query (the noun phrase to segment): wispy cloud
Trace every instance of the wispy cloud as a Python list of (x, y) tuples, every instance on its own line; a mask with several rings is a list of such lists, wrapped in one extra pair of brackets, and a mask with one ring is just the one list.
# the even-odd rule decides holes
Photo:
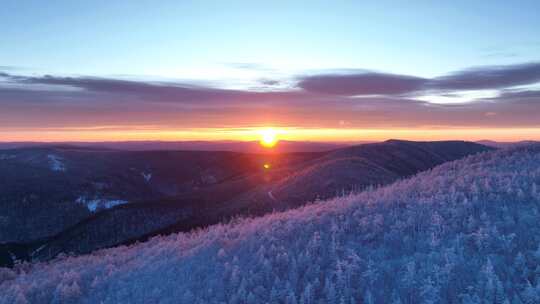
[(239, 69), (247, 70), (262, 71), (269, 71), (273, 70), (273, 69), (263, 64), (252, 62), (234, 62), (230, 63), (225, 63), (224, 65), (232, 68)]
[(88, 93), (100, 93), (119, 100), (123, 100), (127, 99), (132, 101), (141, 100), (148, 102), (192, 103), (196, 104), (214, 101), (224, 101), (243, 100), (256, 97), (261, 94), (255, 92), (224, 89), (194, 85), (189, 83), (169, 83), (126, 80), (104, 78), (86, 77), (60, 77), (48, 75), (39, 77), (33, 76), (21, 76), (4, 73), (3, 75), (10, 83), (18, 85), (27, 85), (28, 90), (20, 89), (12, 92), (12, 94), (18, 91), (22, 95), (31, 89), (33, 85), (44, 85), (50, 88), (49, 94), (54, 95), (59, 89), (68, 87), (80, 89), (80, 92), (73, 92), (73, 98)]
[[(465, 126), (499, 127), (506, 126), (540, 127), (539, 90), (514, 88), (540, 81), (540, 64), (528, 63), (511, 66), (486, 67), (470, 69), (431, 79), (410, 76), (364, 71), (299, 76), (296, 88), (266, 91), (232, 90), (189, 83), (140, 81), (132, 80), (90, 77), (28, 76), (2, 72), (0, 84), (0, 128), (25, 127), (43, 128), (50, 127), (89, 127), (103, 125), (163, 125), (182, 128), (189, 127), (209, 127), (258, 125), (268, 123), (292, 126), (315, 127), (341, 127), (340, 122), (347, 121), (347, 127), (369, 128), (374, 127)], [(431, 103), (414, 96), (430, 93), (449, 98), (466, 96), (459, 91), (476, 89), (498, 90), (499, 94), (479, 95), (471, 101), (452, 105)], [(262, 80), (262, 85), (281, 85), (278, 80)]]
[(259, 79), (259, 83), (266, 86), (276, 86), (281, 84), (282, 82), (282, 81), (275, 79), (270, 79), (262, 78), (264, 79)]

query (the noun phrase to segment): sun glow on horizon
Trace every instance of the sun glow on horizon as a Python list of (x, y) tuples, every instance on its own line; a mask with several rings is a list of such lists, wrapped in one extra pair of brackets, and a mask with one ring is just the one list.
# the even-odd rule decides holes
[(262, 147), (272, 148), (281, 141), (343, 142), (372, 141), (380, 141), (388, 139), (425, 140), (482, 140), (486, 139), (500, 141), (540, 140), (540, 127), (532, 128), (480, 128), (470, 127), (466, 128), (452, 127), (394, 128), (313, 128), (291, 127), (263, 127), (255, 126), (251, 127), (209, 128), (151, 128), (126, 126), (111, 127), (80, 128), (62, 128), (4, 129), (0, 130), (0, 142), (96, 142), (119, 141), (251, 141), (259, 142)]
[(275, 129), (271, 128), (267, 128), (260, 131), (261, 136), (260, 143), (263, 147), (270, 148), (274, 147), (277, 144), (278, 140), (277, 136), (277, 132)]

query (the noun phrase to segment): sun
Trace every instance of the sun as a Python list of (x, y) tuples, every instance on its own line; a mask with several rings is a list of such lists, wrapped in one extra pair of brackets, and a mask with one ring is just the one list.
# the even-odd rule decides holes
[(278, 142), (276, 129), (268, 128), (260, 131), (261, 135), (260, 143), (263, 147), (270, 148), (274, 147), (277, 143)]

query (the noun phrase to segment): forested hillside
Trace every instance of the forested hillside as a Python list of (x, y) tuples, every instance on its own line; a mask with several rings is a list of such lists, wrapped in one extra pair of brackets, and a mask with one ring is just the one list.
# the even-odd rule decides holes
[(91, 255), (72, 257), (65, 256), (49, 263), (27, 264), (0, 271), (1, 303), (371, 303), (540, 303), (540, 145), (480, 154), (445, 164), (411, 178), (385, 187), (310, 205), (283, 213), (275, 213), (260, 218), (240, 220), (229, 225), (216, 225), (202, 231), (154, 238), (145, 243), (99, 251)]
[(472, 154), (487, 151), (493, 149), (486, 146), (466, 141), (429, 141), (425, 142), (396, 140), (388, 140), (383, 142), (353, 146), (339, 149), (311, 161), (309, 166), (305, 166), (293, 174), (277, 182), (271, 188), (273, 196), (294, 206), (316, 199), (327, 199), (335, 196), (339, 193), (362, 189), (368, 186), (385, 185), (401, 178), (409, 177), (419, 172), (432, 168), (445, 162), (459, 159)]
[(259, 216), (267, 213), (295, 208), (317, 199), (324, 200), (343, 193), (362, 190), (370, 186), (385, 185), (452, 160), (493, 149), (476, 143), (461, 141), (420, 142), (396, 140), (389, 140), (384, 142), (347, 147), (326, 153), (298, 153), (252, 154), (224, 152), (160, 151), (132, 152), (71, 147), (33, 148), (3, 151), (6, 160), (0, 162), (0, 172), (4, 167), (8, 173), (0, 178), (0, 215), (0, 266), (11, 266), (14, 259), (41, 261), (49, 260), (61, 253), (87, 254), (94, 250), (146, 240), (153, 236), (187, 231), (230, 220), (235, 217)]

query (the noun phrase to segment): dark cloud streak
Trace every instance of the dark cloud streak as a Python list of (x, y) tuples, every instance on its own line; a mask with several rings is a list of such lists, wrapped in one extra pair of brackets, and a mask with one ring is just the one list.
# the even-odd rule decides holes
[(420, 90), (427, 81), (427, 79), (412, 76), (400, 75), (366, 72), (367, 73), (349, 74), (326, 74), (302, 77), (297, 85), (306, 91), (324, 94), (345, 96), (364, 95), (393, 95), (414, 92)]
[(540, 63), (533, 62), (515, 65), (479, 67), (456, 72), (445, 76), (428, 79), (405, 75), (398, 75), (372, 72), (346, 73), (340, 74), (336, 73), (307, 76), (301, 77), (298, 83), (299, 87), (307, 91), (316, 93), (345, 96), (364, 95), (397, 95), (428, 92), (438, 92), (442, 94), (449, 94), (453, 91), (466, 90), (500, 89), (540, 82)]
[(540, 63), (526, 63), (526, 64), (499, 66), (493, 66), (474, 68), (458, 72), (445, 76), (436, 78), (429, 82), (428, 88), (444, 90), (469, 90), (492, 89), (497, 89), (522, 85), (532, 84), (540, 81)]

